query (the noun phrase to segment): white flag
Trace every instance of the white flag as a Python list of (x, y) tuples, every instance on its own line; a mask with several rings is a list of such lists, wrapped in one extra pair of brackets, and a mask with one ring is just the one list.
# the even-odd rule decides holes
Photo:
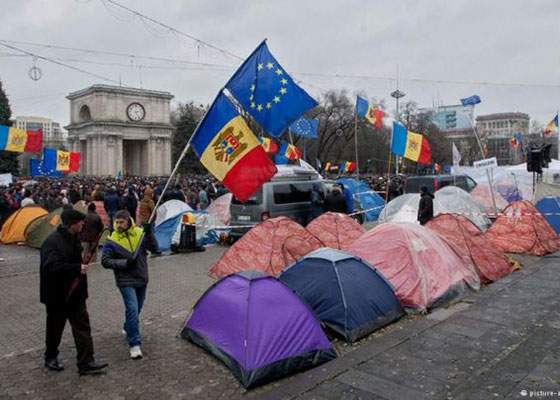
[(454, 142), (453, 141), (452, 148), (453, 164), (454, 166), (458, 166), (461, 160), (461, 155)]

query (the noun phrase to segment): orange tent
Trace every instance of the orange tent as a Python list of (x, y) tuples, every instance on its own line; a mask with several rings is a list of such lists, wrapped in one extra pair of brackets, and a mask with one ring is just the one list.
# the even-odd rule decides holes
[(357, 221), (345, 214), (328, 212), (316, 218), (309, 223), (306, 228), (309, 232), (322, 242), (325, 247), (329, 247), (335, 249), (343, 250), (348, 247), (366, 231)]
[(505, 208), (485, 234), (486, 239), (490, 241), (497, 248), (506, 253), (518, 253), (535, 255), (540, 256), (560, 250), (560, 238), (538, 210), (527, 200), (514, 202)]
[(464, 216), (452, 214), (440, 214), (428, 222), (425, 226), (434, 231), (451, 244), (456, 252), (463, 258), (470, 260), (474, 263), (482, 283), (487, 283), (495, 281), (507, 275), (511, 272), (511, 268), (503, 252), (497, 249), (488, 242), (480, 229)]
[(39, 206), (27, 206), (19, 209), (8, 218), (3, 225), (0, 235), (0, 242), (4, 244), (16, 243), (21, 242), (25, 242), (25, 231), (29, 224), (38, 218), (45, 216), (49, 213), (46, 210)]
[(285, 267), (308, 253), (321, 247), (321, 243), (303, 227), (287, 217), (277, 217), (263, 222), (253, 228), (231, 247), (209, 270), (209, 277), (218, 278), (249, 269), (258, 270), (271, 275), (279, 275)]

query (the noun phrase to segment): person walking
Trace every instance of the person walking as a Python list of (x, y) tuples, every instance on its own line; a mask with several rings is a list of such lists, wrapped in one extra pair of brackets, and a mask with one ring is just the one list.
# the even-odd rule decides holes
[(121, 207), (120, 200), (118, 195), (116, 191), (116, 187), (112, 186), (109, 190), (107, 194), (104, 198), (104, 208), (109, 218), (109, 228), (112, 232), (113, 228), (113, 219), (115, 214)]
[(90, 203), (87, 210), (87, 214), (84, 222), (84, 226), (79, 236), (82, 244), (83, 250), (82, 258), (88, 262), (88, 263), (95, 262), (98, 244), (101, 236), (104, 229), (104, 225), (101, 218), (96, 211), (96, 206), (94, 203)]
[(88, 297), (87, 274), (88, 265), (82, 262), (82, 249), (78, 236), (83, 227), (85, 215), (73, 209), (65, 209), (61, 215), (62, 224), (52, 233), (48, 236), (41, 248), (40, 255), (40, 300), (46, 307), (46, 349), (44, 354), (45, 368), (54, 371), (62, 371), (64, 367), (58, 358), (60, 344), (66, 321), (70, 322), (77, 351), (77, 362), (78, 370), (81, 375), (86, 375), (102, 373), (109, 364), (96, 362), (94, 358), (94, 350), (90, 324), (86, 303)]
[(149, 187), (144, 190), (143, 197), (139, 204), (139, 224), (143, 225), (148, 223), (151, 215), (155, 207), (155, 204), (153, 199), (154, 191)]
[(123, 198), (124, 209), (126, 209), (130, 214), (134, 221), (136, 222), (137, 211), (138, 205), (138, 201), (137, 196), (132, 186), (129, 186), (125, 191)]
[(428, 190), (427, 186), (421, 186), (421, 197), (419, 203), (418, 216), (417, 218), (421, 225), (425, 225), (427, 222), (433, 218), (433, 202), (434, 196)]
[(139, 359), (143, 357), (141, 346), (141, 336), (139, 326), (139, 317), (144, 303), (148, 281), (148, 270), (147, 251), (158, 252), (157, 242), (152, 234), (150, 225), (145, 225), (145, 230), (135, 225), (128, 211), (122, 210), (115, 214), (114, 219), (115, 229), (109, 237), (102, 250), (102, 264), (104, 268), (112, 269), (114, 273), (116, 284), (122, 296), (125, 308), (125, 319), (123, 332), (127, 337), (131, 359)]

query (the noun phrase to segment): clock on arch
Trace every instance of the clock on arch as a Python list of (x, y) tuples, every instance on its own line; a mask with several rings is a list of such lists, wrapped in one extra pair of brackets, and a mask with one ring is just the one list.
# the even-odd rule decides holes
[(139, 103), (136, 102), (129, 104), (127, 108), (127, 115), (128, 117), (131, 121), (138, 122), (145, 118), (145, 110), (143, 106)]

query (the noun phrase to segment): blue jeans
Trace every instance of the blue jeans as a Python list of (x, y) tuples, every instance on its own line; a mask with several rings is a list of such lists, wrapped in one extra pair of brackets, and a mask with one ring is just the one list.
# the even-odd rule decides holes
[(142, 344), (141, 343), (141, 339), (139, 325), (139, 317), (146, 295), (146, 286), (141, 287), (119, 287), (125, 306), (125, 318), (124, 329), (127, 334), (128, 343), (130, 347)]

